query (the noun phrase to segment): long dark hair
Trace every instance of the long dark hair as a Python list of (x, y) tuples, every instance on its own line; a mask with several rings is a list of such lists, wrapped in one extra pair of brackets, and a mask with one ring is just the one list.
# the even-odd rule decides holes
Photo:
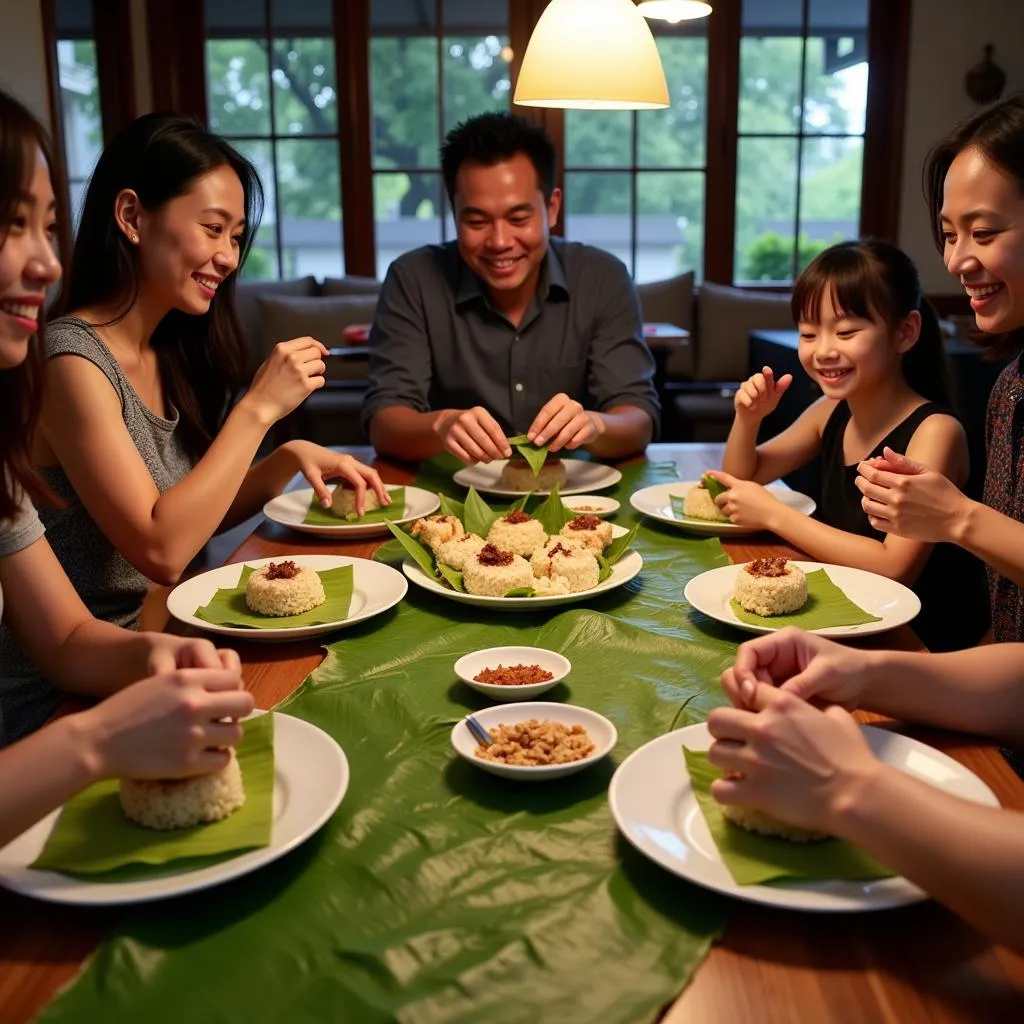
[[(954, 159), (965, 149), (975, 146), (988, 160), (1016, 182), (1019, 190), (1024, 194), (1024, 94), (1016, 94), (982, 109), (961, 122), (931, 150), (926, 159), (923, 171), (923, 187), (930, 214), (930, 223), (936, 247), (942, 252), (944, 244), (941, 216), (945, 178)], [(1024, 326), (1000, 335), (989, 335), (979, 330), (970, 331), (968, 336), (994, 359), (1007, 358), (1024, 348)]]
[(917, 393), (929, 400), (952, 408), (954, 404), (952, 379), (936, 314), (923, 293), (917, 268), (909, 256), (893, 244), (877, 239), (841, 242), (824, 250), (809, 263), (796, 282), (791, 301), (791, 309), (795, 321), (819, 322), (822, 302), (829, 295), (836, 310), (865, 319), (880, 317), (893, 330), (914, 310), (920, 313), (922, 322), (918, 341), (902, 355), (901, 366), (906, 383)]
[[(114, 214), (116, 196), (124, 189), (134, 190), (145, 209), (154, 210), (172, 199), (187, 193), (196, 179), (226, 164), (236, 172), (244, 191), (246, 223), (240, 249), (239, 271), (248, 253), (263, 211), (263, 191), (255, 167), (226, 142), (205, 130), (196, 120), (173, 114), (159, 113), (143, 115), (119, 133), (101, 154), (87, 189), (67, 283), (59, 302), (62, 313), (89, 307), (115, 310), (115, 315), (106, 325), (116, 323), (126, 315), (138, 298), (141, 276), (137, 253), (117, 225)], [(221, 427), (232, 398), (243, 383), (247, 363), (245, 338), (234, 308), (235, 272), (220, 284), (206, 314), (196, 316), (173, 309), (161, 320), (150, 341), (158, 359), (165, 396), (178, 409), (181, 441), (192, 456), (201, 458)]]
[[(19, 366), (0, 371), (0, 519), (10, 519), (15, 515), (22, 494), (27, 492), (31, 497), (49, 499), (51, 495), (34, 470), (31, 461), (31, 439), (40, 414), (44, 369), (44, 328), (41, 318), (39, 327), (30, 340), (27, 357)], [(22, 104), (0, 89), (0, 250), (3, 245), (20, 203), (31, 179), (37, 149), (42, 151), (48, 166), (52, 168), (52, 152), (47, 134), (40, 124)]]

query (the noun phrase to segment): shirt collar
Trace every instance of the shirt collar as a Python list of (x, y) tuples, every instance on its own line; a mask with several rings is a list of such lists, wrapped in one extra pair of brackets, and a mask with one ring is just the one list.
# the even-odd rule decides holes
[[(550, 298), (552, 289), (558, 289), (564, 296), (568, 297), (569, 291), (562, 261), (554, 247), (549, 241), (548, 251), (542, 264), (537, 293), (544, 302)], [(459, 269), (455, 295), (456, 306), (478, 299), (486, 299), (486, 290), (480, 277), (473, 272), (460, 254), (458, 257)]]

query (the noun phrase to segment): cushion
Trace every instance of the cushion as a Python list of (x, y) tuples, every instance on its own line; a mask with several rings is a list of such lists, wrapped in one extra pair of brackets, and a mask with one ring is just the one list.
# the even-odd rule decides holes
[(749, 375), (749, 333), (757, 329), (793, 329), (789, 295), (734, 288), (706, 282), (701, 285), (697, 301), (699, 338), (696, 348), (696, 380), (741, 381)]
[[(693, 306), (694, 272), (690, 271), (671, 278), (637, 285), (636, 290), (645, 322), (669, 323), (693, 331)], [(694, 348), (692, 344), (672, 352), (667, 362), (667, 376), (674, 377), (692, 378), (694, 373)]]
[(322, 294), (326, 296), (347, 295), (377, 295), (381, 287), (381, 282), (374, 278), (350, 275), (340, 278), (325, 278), (322, 288)]
[(263, 281), (239, 280), (236, 285), (236, 309), (250, 348), (250, 374), (254, 372), (264, 360), (266, 351), (263, 347), (262, 319), (257, 297), (262, 295), (283, 296), (314, 296), (317, 292), (317, 283), (315, 277), (307, 276), (302, 278), (283, 281)]

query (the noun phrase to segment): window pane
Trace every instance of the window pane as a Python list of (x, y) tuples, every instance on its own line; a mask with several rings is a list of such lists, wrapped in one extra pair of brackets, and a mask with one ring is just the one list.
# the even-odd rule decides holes
[(776, 134), (798, 131), (800, 122), (800, 89), (803, 64), (803, 0), (743, 0), (742, 31), (740, 46), (739, 133)]
[(61, 110), (72, 215), (76, 226), (88, 179), (99, 156), (103, 143), (95, 47), (92, 40), (62, 40), (57, 43), (58, 70)]
[(739, 138), (736, 201), (735, 278), (739, 281), (787, 281), (791, 279), (796, 207), (797, 139)]
[(566, 167), (628, 167), (632, 165), (632, 137), (634, 118), (632, 111), (566, 109), (564, 113), (566, 156)]
[(511, 93), (510, 62), (512, 54), (507, 35), (490, 35), (483, 37), (446, 37), (443, 42), (444, 106), (444, 133), (465, 119), (491, 111), (505, 111), (509, 109)]
[(269, 82), (266, 42), (253, 39), (219, 39), (206, 42), (207, 96), (210, 129), (225, 136), (242, 135), (270, 135)]
[(377, 276), (382, 279), (393, 259), (411, 249), (441, 241), (441, 177), (439, 173), (398, 174), (376, 173), (374, 177), (374, 199), (377, 257)]
[(705, 178), (703, 173), (640, 172), (637, 176), (637, 259), (633, 277), (637, 282), (661, 280), (688, 270), (694, 270), (698, 281), (702, 278), (704, 238), (704, 200)]
[(376, 169), (439, 167), (438, 94), (438, 40), (432, 37), (398, 37), (372, 38), (370, 48), (371, 104), (374, 162)]
[(656, 40), (663, 64), (669, 89), (671, 106), (665, 109), (642, 111), (637, 114), (638, 132), (638, 164), (648, 167), (703, 167), (705, 162), (707, 70), (707, 42), (704, 36), (672, 36), (657, 34)]
[(863, 148), (862, 138), (840, 139), (823, 137), (804, 140), (801, 174), (799, 270), (803, 268), (817, 252), (835, 242), (859, 236)]
[(632, 175), (627, 172), (570, 172), (565, 174), (565, 237), (573, 241), (587, 243), (613, 253), (632, 269)]
[(337, 97), (334, 44), (332, 37), (302, 37), (275, 41), (273, 45), (273, 72), (276, 130), (277, 134), (298, 134), (303, 133), (328, 134), (337, 133)]
[(266, 140), (232, 139), (232, 145), (256, 167), (264, 192), (264, 209), (260, 226), (241, 275), (246, 279), (278, 279), (279, 273), (275, 225), (276, 221), (276, 190), (270, 142)]
[(277, 143), (277, 184), (280, 206), (282, 245), (282, 277), (289, 278), (311, 274), (318, 277), (341, 275), (343, 268), (338, 145), (336, 140), (313, 140), (285, 139)]
[(863, 133), (866, 113), (868, 0), (843, 0), (842, 4), (831, 0), (810, 0), (808, 16), (809, 23), (805, 70), (805, 102), (803, 122), (805, 132)]

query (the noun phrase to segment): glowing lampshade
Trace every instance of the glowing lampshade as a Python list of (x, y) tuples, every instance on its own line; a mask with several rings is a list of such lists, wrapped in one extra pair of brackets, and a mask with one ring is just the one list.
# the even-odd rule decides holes
[(673, 24), (683, 21), (699, 19), (710, 15), (712, 11), (711, 4), (700, 0), (641, 0), (638, 6), (640, 13), (646, 18), (666, 21)]
[(542, 14), (529, 41), (516, 86), (514, 103), (525, 106), (602, 109), (645, 109), (667, 107), (670, 101), (660, 57), (651, 30), (632, 0), (552, 0)]

